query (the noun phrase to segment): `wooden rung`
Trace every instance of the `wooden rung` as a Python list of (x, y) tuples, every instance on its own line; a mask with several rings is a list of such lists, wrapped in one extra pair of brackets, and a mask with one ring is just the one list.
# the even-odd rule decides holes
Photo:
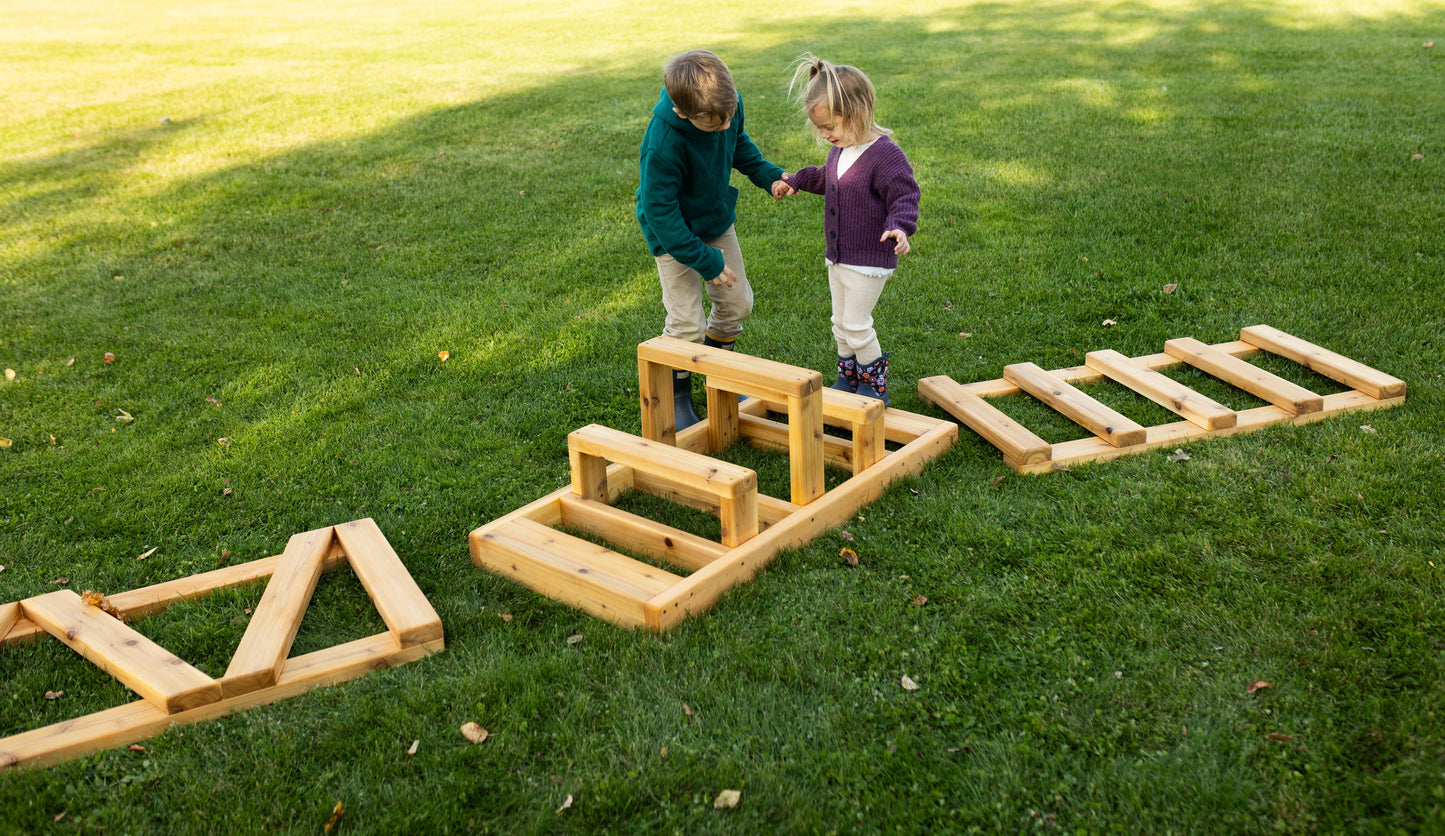
[(1270, 352), (1287, 358), (1323, 375), (1378, 399), (1400, 397), (1406, 394), (1406, 385), (1404, 381), (1267, 325), (1245, 327), (1241, 331), (1241, 340)]
[(73, 590), (61, 590), (21, 601), (21, 607), (26, 617), (160, 709), (170, 714), (215, 702), (223, 698), (221, 685), (119, 620), (94, 607), (88, 606)]
[(693, 570), (699, 569), (726, 553), (727, 549), (717, 543), (602, 503), (574, 496), (563, 496), (560, 501), (563, 511), (562, 524), (602, 538), (630, 552), (651, 556)]
[(1103, 350), (1086, 353), (1086, 365), (1203, 428), (1210, 431), (1230, 428), (1236, 425), (1237, 417), (1234, 411), (1147, 366), (1137, 363), (1119, 352), (1112, 350)]
[(883, 458), (887, 453), (885, 431), (885, 408), (881, 400), (826, 387), (822, 390), (824, 422), (831, 420), (845, 422), (852, 433), (852, 472), (856, 475)]
[(612, 461), (639, 471), (657, 474), (670, 481), (717, 495), (719, 502), (719, 517), (722, 524), (721, 542), (734, 547), (758, 534), (757, 477), (753, 470), (659, 442), (652, 441), (600, 425), (594, 424), (569, 433), (569, 453), (573, 458), (574, 494), (597, 501), (606, 501), (605, 461)]
[(944, 409), (1002, 451), (1006, 459), (1021, 464), (1030, 464), (1050, 461), (1052, 446), (985, 400), (964, 390), (957, 382), (946, 376), (936, 376), (918, 380), (918, 390), (921, 398)]
[(324, 561), (333, 543), (333, 529), (327, 528), (295, 534), (289, 540), (243, 635), (222, 681), (223, 695), (228, 697), (274, 685), (277, 681), (323, 570)]
[(502, 526), (491, 527), (474, 541), (481, 564), (542, 594), (579, 607), (595, 615), (629, 626), (641, 626), (645, 623), (644, 602), (680, 581), (680, 577), (581, 539), (567, 535), (526, 519), (516, 519)]
[(1081, 392), (1070, 384), (1049, 373), (1033, 363), (1010, 364), (1004, 368), (1004, 378), (1024, 391), (1082, 426), (1115, 447), (1128, 447), (1143, 443), (1146, 437), (1145, 428)]
[(380, 616), (402, 649), (424, 644), (444, 638), (444, 632), (440, 618), (373, 519), (367, 518), (335, 526), (335, 534), (345, 551), (352, 569), (370, 597)]
[(4, 640), (11, 629), (20, 619), (21, 615), (20, 610), (20, 606), (18, 602), (12, 602), (12, 603), (0, 604), (0, 641)]
[(1166, 353), (1204, 372), (1295, 415), (1304, 415), (1322, 411), (1323, 397), (1273, 374), (1231, 354), (1192, 338), (1178, 338), (1165, 342)]

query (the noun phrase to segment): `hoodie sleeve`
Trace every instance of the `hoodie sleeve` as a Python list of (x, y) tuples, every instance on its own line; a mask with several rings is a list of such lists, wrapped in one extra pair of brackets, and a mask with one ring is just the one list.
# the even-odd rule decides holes
[(746, 132), (743, 103), (740, 96), (734, 120), (737, 137), (733, 158), (733, 167), (748, 178), (757, 186), (765, 190), (770, 190), (771, 184), (780, 179), (784, 170), (766, 159)]
[(722, 273), (725, 263), (719, 251), (707, 245), (691, 231), (683, 215), (677, 198), (683, 181), (683, 172), (675, 163), (658, 154), (649, 152), (641, 161), (640, 215), (663, 250), (679, 262), (697, 271), (704, 281), (712, 280)]

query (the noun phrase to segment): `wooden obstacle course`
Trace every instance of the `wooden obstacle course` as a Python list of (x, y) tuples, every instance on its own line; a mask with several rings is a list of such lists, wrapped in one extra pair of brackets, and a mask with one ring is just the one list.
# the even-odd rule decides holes
[[(439, 618), (373, 520), (368, 518), (292, 536), (284, 554), (107, 597), (108, 602), (128, 620), (154, 614), (177, 602), (267, 578), (269, 582), (224, 676), (215, 680), (182, 661), (123, 622), (90, 605), (68, 589), (0, 605), (0, 645), (54, 635), (141, 696), (142, 700), (0, 739), (0, 769), (41, 766), (154, 736), (169, 727), (217, 718), (427, 656), (444, 648), (443, 628)], [(287, 657), (321, 572), (349, 562), (389, 629), (376, 635), (296, 657)]]
[[(572, 484), (471, 532), (469, 542), (474, 562), (538, 592), (619, 624), (662, 631), (711, 606), (726, 590), (748, 580), (784, 548), (801, 545), (843, 522), (896, 479), (916, 472), (950, 447), (958, 432), (955, 423), (884, 408), (881, 401), (823, 387), (819, 372), (661, 336), (638, 346), (642, 436), (593, 425), (568, 435)], [(720, 543), (642, 517), (613, 506), (620, 495), (635, 489), (719, 516)], [(759, 493), (754, 472), (711, 456), (738, 440), (788, 454), (790, 498), (785, 500)], [(672, 390), (674, 369), (706, 375), (707, 420), (676, 432)], [(617, 547), (677, 567), (684, 577), (559, 530), (576, 529)], [(830, 463), (852, 471), (852, 477), (826, 492), (824, 467)], [(830, 426), (848, 432), (848, 438), (828, 433)], [(786, 416), (786, 423), (769, 418), (769, 413)]]
[[(1192, 338), (1168, 340), (1164, 353), (1132, 358), (1111, 350), (1088, 352), (1084, 366), (1046, 372), (1029, 362), (1005, 366), (1003, 379), (961, 385), (944, 375), (919, 380), (919, 396), (945, 410), (1000, 449), (1007, 465), (1021, 473), (1045, 473), (1076, 462), (1101, 461), (1195, 440), (1257, 430), (1280, 422), (1307, 423), (1344, 412), (1389, 408), (1405, 402), (1406, 382), (1267, 325), (1242, 328), (1239, 340), (1210, 346)], [(1090, 431), (1090, 437), (1051, 445), (985, 400), (1022, 392), (1033, 396)], [(1182, 416), (1184, 421), (1145, 428), (1088, 397), (1072, 385), (1108, 378)], [(1267, 402), (1266, 406), (1234, 411), (1157, 372), (1183, 363)], [(1279, 355), (1353, 389), (1323, 397), (1245, 361), (1262, 351)]]

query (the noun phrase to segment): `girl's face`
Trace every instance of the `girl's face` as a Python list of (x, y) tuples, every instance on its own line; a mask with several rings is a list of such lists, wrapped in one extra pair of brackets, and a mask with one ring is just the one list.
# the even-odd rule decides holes
[(832, 113), (827, 104), (818, 104), (809, 110), (808, 117), (824, 141), (836, 147), (844, 147), (852, 143), (847, 141), (849, 134), (846, 123), (839, 115)]

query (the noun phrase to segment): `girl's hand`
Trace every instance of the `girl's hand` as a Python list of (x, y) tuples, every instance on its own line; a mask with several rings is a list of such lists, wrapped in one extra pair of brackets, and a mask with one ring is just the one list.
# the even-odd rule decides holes
[(795, 195), (797, 190), (786, 182), (789, 176), (787, 173), (783, 173), (782, 179), (773, 182), (771, 186), (771, 194), (775, 200), (780, 200), (785, 197)]
[(911, 249), (907, 234), (901, 230), (897, 229), (892, 229), (884, 232), (880, 239), (880, 243), (891, 238), (896, 242), (894, 250), (895, 255), (901, 256), (907, 254)]

